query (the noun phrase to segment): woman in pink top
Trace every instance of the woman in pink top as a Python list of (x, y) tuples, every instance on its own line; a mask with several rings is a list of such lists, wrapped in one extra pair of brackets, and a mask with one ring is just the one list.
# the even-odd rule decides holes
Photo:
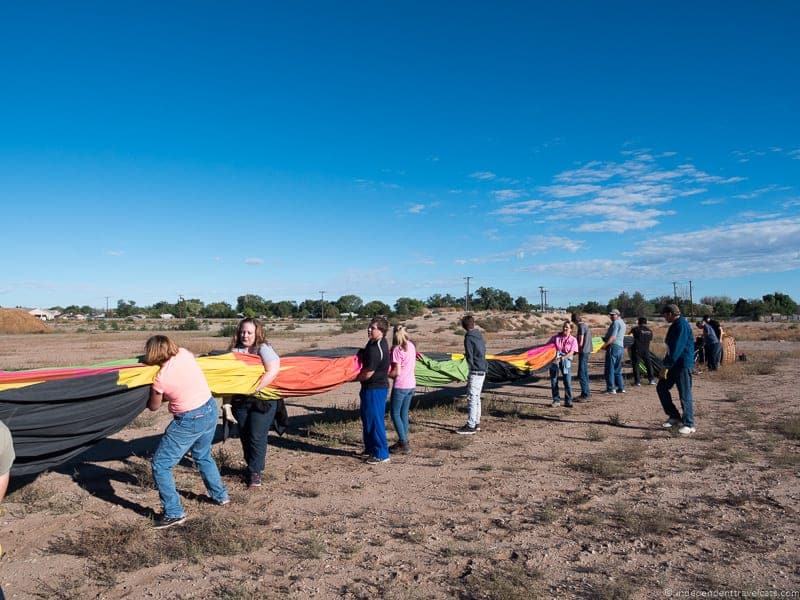
[(147, 339), (143, 363), (161, 367), (152, 384), (148, 408), (152, 411), (158, 410), (165, 398), (168, 402), (168, 409), (173, 415), (173, 419), (166, 429), (152, 460), (153, 475), (163, 507), (163, 514), (156, 519), (154, 527), (160, 529), (183, 523), (187, 519), (175, 486), (172, 470), (189, 449), (212, 500), (219, 505), (228, 504), (230, 500), (216, 464), (211, 455), (211, 446), (216, 428), (218, 411), (203, 373), (191, 352), (178, 346), (166, 336), (156, 335)]
[(391, 353), (391, 366), (388, 376), (394, 380), (394, 385), (391, 396), (391, 418), (400, 440), (388, 449), (395, 452), (410, 453), (410, 448), (408, 440), (409, 424), (409, 409), (416, 385), (415, 373), (416, 357), (416, 347), (409, 338), (405, 326), (399, 325), (394, 327), (393, 334), (393, 345)]
[(559, 373), (562, 373), (565, 392), (565, 407), (571, 408), (573, 405), (573, 399), (571, 387), (571, 361), (574, 353), (578, 351), (578, 346), (576, 338), (571, 335), (572, 324), (567, 320), (563, 325), (561, 333), (554, 336), (547, 342), (555, 345), (556, 353), (556, 358), (550, 366), (549, 371), (552, 395), (552, 406), (557, 407), (561, 404), (559, 395), (558, 378)]

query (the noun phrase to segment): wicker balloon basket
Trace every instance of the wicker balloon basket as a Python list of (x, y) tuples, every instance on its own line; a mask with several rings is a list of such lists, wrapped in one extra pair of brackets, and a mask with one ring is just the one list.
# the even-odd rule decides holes
[(735, 338), (732, 337), (732, 336), (724, 335), (722, 339), (722, 364), (731, 364), (737, 361)]

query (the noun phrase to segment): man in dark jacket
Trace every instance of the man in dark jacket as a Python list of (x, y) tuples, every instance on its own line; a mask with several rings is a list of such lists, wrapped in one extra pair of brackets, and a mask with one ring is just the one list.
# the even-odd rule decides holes
[(462, 318), (461, 323), (466, 332), (464, 339), (464, 349), (465, 359), (469, 368), (469, 374), (467, 388), (469, 415), (467, 423), (456, 431), (460, 434), (470, 435), (480, 431), (481, 405), (481, 394), (488, 366), (485, 356), (486, 352), (485, 342), (481, 334), (475, 327), (475, 323), (473, 315), (468, 315)]
[[(702, 322), (706, 325), (710, 326), (713, 331), (714, 336), (704, 336), (704, 353), (710, 370), (716, 370), (721, 362), (722, 358), (722, 339), (723, 331), (720, 322), (706, 315), (702, 317)], [(713, 339), (715, 335), (718, 345), (710, 347), (709, 349), (708, 339)], [(711, 350), (711, 356), (708, 354)], [(714, 366), (712, 368), (712, 362)]]
[[(684, 436), (696, 432), (693, 416), (692, 381), (692, 372), (694, 361), (694, 338), (691, 326), (685, 318), (681, 316), (679, 307), (673, 304), (665, 306), (661, 313), (670, 325), (666, 337), (667, 352), (663, 361), (663, 369), (656, 389), (663, 409), (669, 418), (662, 426), (668, 428), (680, 425), (678, 432)], [(670, 390), (673, 386), (677, 386), (679, 396), (683, 409), (683, 418), (673, 403)]]
[(650, 346), (653, 336), (653, 332), (647, 325), (647, 319), (644, 317), (639, 317), (637, 326), (632, 329), (633, 343), (630, 349), (630, 355), (633, 368), (634, 382), (635, 386), (641, 386), (641, 374), (639, 364), (640, 361), (644, 364), (650, 385), (655, 385), (652, 363), (650, 356)]
[(576, 336), (578, 343), (578, 377), (581, 389), (581, 393), (577, 401), (582, 402), (588, 401), (591, 395), (589, 383), (588, 360), (593, 351), (592, 333), (590, 329), (580, 313), (572, 313), (571, 318), (577, 329)]

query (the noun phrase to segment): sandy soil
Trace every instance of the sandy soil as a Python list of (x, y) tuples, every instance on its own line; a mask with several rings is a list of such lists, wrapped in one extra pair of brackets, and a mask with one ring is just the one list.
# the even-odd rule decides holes
[[(456, 436), (453, 431), (466, 420), (463, 388), (418, 390), (412, 414), (412, 454), (393, 456), (390, 464), (369, 467), (354, 454), (361, 449), (355, 384), (290, 403), (291, 430), (281, 438), (271, 436), (265, 486), (251, 493), (240, 482), (241, 452), (237, 438), (215, 446), (233, 501), (228, 507), (211, 506), (191, 465), (176, 470), (190, 520), (182, 528), (150, 532), (148, 516), (159, 506), (157, 492), (148, 485), (146, 457), (153, 451), (169, 415), (145, 416), (74, 463), (16, 484), (0, 516), (0, 582), (7, 598), (260, 598), (273, 596), (335, 598), (529, 598), (533, 597), (652, 598), (697, 591), (800, 590), (800, 569), (797, 558), (800, 453), (796, 377), (800, 344), (771, 327), (738, 344), (749, 360), (694, 379), (698, 433), (684, 439), (659, 427), (664, 418), (653, 387), (629, 387), (626, 395), (601, 395), (602, 355), (593, 357), (593, 400), (572, 409), (550, 407), (549, 383), (542, 379), (484, 389), (482, 430), (477, 436)], [(150, 331), (2, 336), (0, 365), (9, 368), (85, 363), (137, 354)], [(282, 354), (303, 348), (362, 345), (365, 333), (333, 334), (334, 324), (317, 323), (289, 331), (276, 323), (271, 337)], [(557, 331), (559, 315), (543, 323), (508, 318), (499, 332), (486, 334), (490, 352), (543, 342), (544, 330)], [(459, 350), (463, 339), (455, 333), (456, 313), (413, 320), (419, 350)], [(224, 340), (199, 332), (175, 332), (181, 343), (198, 352), (224, 347)]]

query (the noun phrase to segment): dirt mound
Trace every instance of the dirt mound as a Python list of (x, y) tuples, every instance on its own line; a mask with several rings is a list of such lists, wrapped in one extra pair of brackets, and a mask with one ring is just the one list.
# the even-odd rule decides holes
[(0, 309), (0, 334), (40, 333), (50, 332), (50, 330), (41, 320), (23, 310), (17, 309)]

